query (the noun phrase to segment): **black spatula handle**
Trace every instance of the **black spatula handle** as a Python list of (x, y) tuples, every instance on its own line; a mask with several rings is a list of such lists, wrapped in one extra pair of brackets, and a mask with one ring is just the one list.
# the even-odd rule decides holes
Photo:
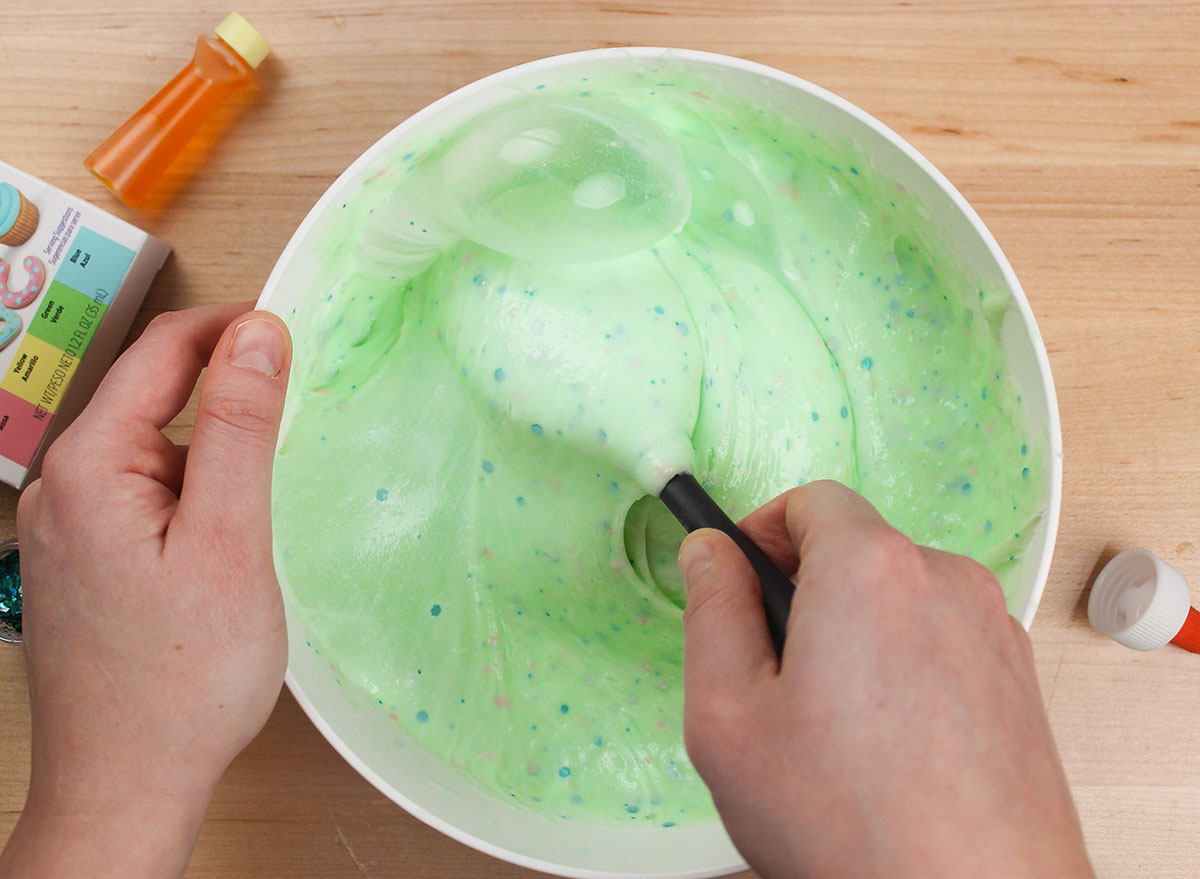
[(769, 632), (777, 655), (782, 655), (787, 623), (795, 587), (790, 580), (750, 538), (746, 536), (690, 474), (681, 473), (670, 479), (659, 496), (670, 511), (688, 532), (703, 528), (715, 528), (730, 536), (746, 556), (760, 581)]

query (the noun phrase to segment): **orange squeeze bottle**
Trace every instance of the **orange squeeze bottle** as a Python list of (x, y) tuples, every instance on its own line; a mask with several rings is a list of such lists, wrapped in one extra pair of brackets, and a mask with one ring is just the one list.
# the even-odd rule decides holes
[(250, 84), (253, 72), (270, 51), (270, 45), (246, 19), (236, 12), (230, 14), (213, 32), (198, 38), (193, 59), (164, 87), (88, 156), (84, 163), (121, 201), (132, 206), (143, 203), (158, 181), (205, 119), (224, 97), (238, 87)]

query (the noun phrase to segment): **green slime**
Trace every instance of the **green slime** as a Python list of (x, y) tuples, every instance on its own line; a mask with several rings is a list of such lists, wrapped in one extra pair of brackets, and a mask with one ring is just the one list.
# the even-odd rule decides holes
[(688, 469), (735, 518), (794, 485), (830, 477), (859, 490), (915, 541), (975, 557), (1008, 583), (1044, 506), (1044, 449), (1032, 439), (998, 339), (1008, 296), (979, 286), (945, 254), (919, 202), (843, 144), (831, 144), (790, 122), (676, 74), (669, 84), (628, 73), (524, 94), (429, 144), (402, 143), (323, 228), (322, 268), (302, 309), (290, 316), (298, 353), (273, 488), (277, 557), (314, 647), (408, 733), (493, 795), (562, 817), (676, 824), (712, 818), (711, 798), (685, 755), (681, 738), (683, 588), (674, 561), (683, 532), (654, 496), (673, 473)]

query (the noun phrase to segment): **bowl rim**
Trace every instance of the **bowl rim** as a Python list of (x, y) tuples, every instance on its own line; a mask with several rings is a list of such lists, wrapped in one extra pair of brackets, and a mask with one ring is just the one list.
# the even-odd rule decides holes
[[(849, 101), (801, 77), (761, 63), (729, 55), (687, 48), (633, 46), (591, 49), (553, 55), (506, 68), (459, 87), (410, 115), (371, 144), (329, 185), (296, 228), (264, 284), (256, 308), (265, 308), (285, 269), (306, 236), (343, 191), (395, 141), (451, 105), (514, 77), (539, 71), (614, 58), (681, 61), (751, 73), (801, 91), (829, 105), (871, 129), (907, 157), (942, 190), (968, 222), (999, 269), (1029, 336), (1046, 402), (1049, 443), (1049, 485), (1042, 553), (1026, 603), (1017, 621), (1028, 631), (1042, 597), (1051, 565), (1061, 515), (1063, 450), (1059, 409), (1047, 351), (1027, 297), (1010, 264), (989, 229), (956, 187), (919, 151), (881, 121)], [(294, 675), (290, 659), (284, 680), (300, 707), (335, 750), (366, 780), (417, 819), (457, 841), (502, 860), (542, 872), (581, 879), (705, 879), (749, 868), (740, 858), (710, 869), (652, 873), (631, 873), (571, 867), (515, 852), (466, 832), (415, 803), (381, 777), (350, 748), (312, 702)]]

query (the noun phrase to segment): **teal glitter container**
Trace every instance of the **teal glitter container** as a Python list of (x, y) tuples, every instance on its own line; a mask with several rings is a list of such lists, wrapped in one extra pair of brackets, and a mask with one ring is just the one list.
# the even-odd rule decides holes
[(22, 595), (20, 578), (18, 544), (15, 539), (0, 544), (0, 641), (19, 644), (22, 640)]

